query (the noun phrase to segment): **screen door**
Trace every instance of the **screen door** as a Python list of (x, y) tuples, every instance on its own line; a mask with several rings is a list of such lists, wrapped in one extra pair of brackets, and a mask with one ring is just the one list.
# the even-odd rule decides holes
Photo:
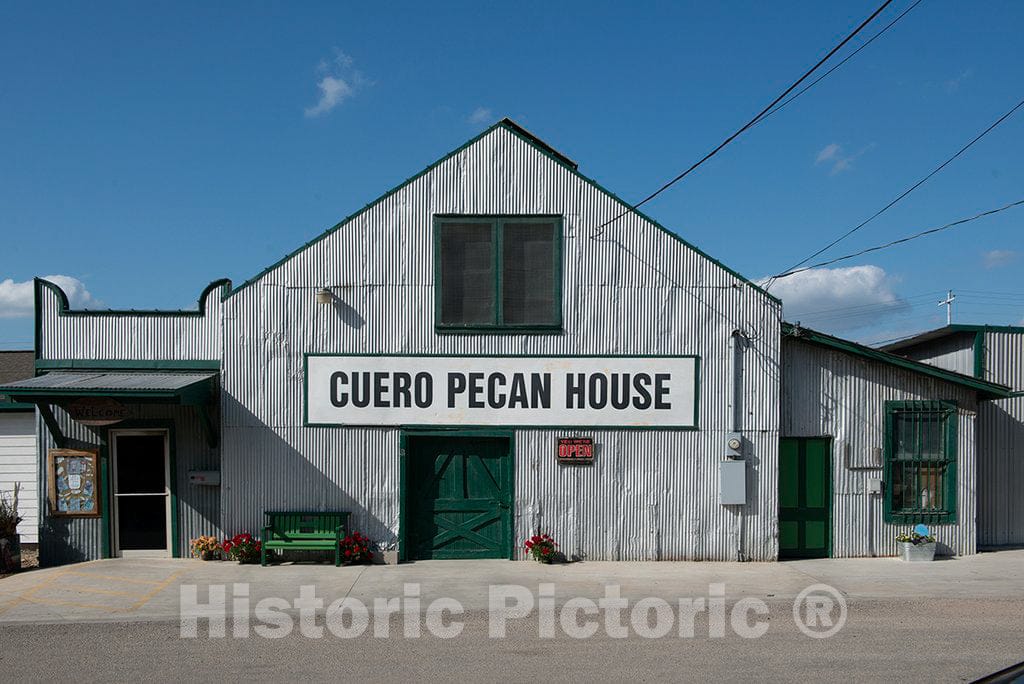
[(122, 556), (170, 557), (171, 553), (170, 526), (170, 504), (168, 436), (166, 431), (124, 431), (112, 433), (113, 472), (116, 554)]

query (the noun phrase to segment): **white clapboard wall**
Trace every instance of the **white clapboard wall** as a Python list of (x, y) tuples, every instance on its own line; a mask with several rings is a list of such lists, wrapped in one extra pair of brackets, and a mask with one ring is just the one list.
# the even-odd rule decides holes
[(9, 497), (16, 483), (21, 485), (19, 496), (19, 504), (20, 514), (23, 519), (18, 528), (22, 544), (38, 544), (38, 479), (35, 416), (33, 412), (0, 412), (0, 490)]

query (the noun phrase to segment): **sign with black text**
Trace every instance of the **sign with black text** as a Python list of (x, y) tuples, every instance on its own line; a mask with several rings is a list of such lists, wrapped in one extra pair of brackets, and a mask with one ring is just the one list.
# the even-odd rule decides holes
[(536, 357), (364, 356), (306, 355), (306, 425), (421, 426), (627, 427), (684, 429), (697, 427), (697, 396), (699, 360), (694, 356), (652, 357)]

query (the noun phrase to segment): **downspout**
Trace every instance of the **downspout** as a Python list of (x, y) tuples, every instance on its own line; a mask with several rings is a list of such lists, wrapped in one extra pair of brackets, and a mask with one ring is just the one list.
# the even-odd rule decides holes
[[(730, 432), (741, 433), (743, 424), (741, 403), (743, 382), (743, 373), (741, 356), (743, 345), (749, 343), (749, 339), (744, 331), (740, 329), (734, 329), (730, 336), (729, 370), (730, 384), (729, 396), (730, 418)], [(746, 560), (743, 548), (744, 508), (746, 504), (735, 506), (736, 514), (736, 560), (741, 562)]]

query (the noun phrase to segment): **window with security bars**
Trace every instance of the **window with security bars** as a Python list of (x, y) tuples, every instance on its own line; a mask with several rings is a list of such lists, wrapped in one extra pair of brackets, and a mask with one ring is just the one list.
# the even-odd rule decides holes
[(561, 218), (551, 216), (442, 216), (436, 218), (437, 308), (437, 329), (452, 332), (486, 332), (490, 331), (535, 332), (556, 331), (561, 329)]
[(956, 510), (956, 438), (957, 416), (955, 403), (943, 401), (911, 401), (907, 402), (886, 402), (886, 452), (885, 467), (886, 495), (885, 518), (887, 522), (904, 523), (932, 523), (955, 522)]

